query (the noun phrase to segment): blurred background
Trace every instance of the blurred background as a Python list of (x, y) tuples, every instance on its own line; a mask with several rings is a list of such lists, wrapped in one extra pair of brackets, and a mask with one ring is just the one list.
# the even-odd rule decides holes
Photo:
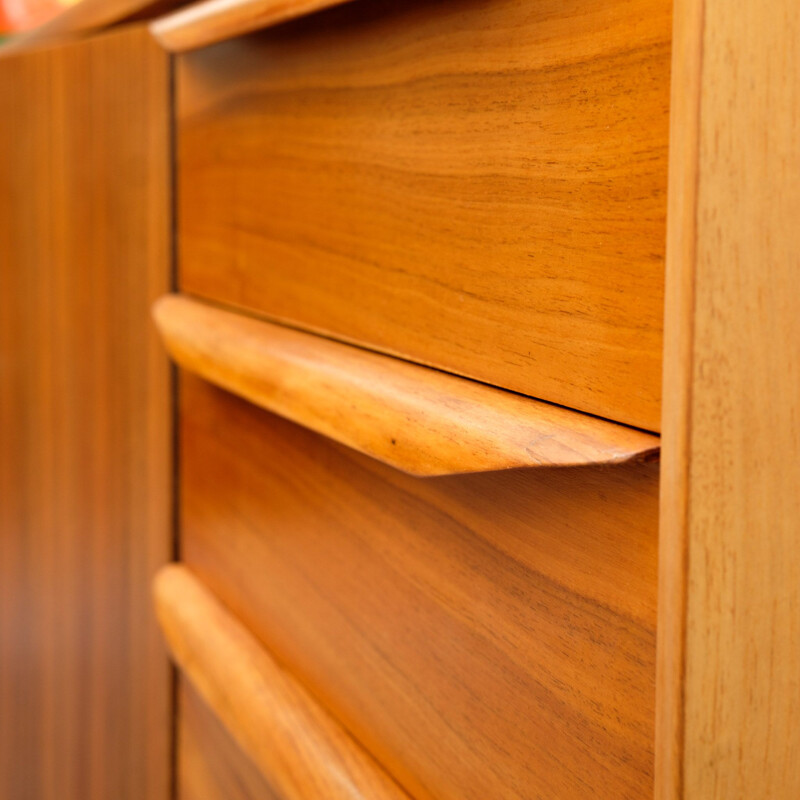
[(79, 0), (0, 0), (0, 38), (4, 38), (13, 33), (25, 31), (44, 23), (56, 16), (63, 9), (75, 4)]

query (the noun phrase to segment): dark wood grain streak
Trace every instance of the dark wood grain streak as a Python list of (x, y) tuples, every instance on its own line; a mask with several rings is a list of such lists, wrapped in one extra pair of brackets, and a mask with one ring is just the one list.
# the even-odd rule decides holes
[(0, 594), (0, 798), (10, 800), (167, 800), (169, 785), (170, 723), (169, 668), (150, 605), (150, 576), (171, 552), (171, 422), (169, 367), (149, 319), (149, 306), (169, 285), (169, 59), (140, 27), (61, 48), (0, 59)]
[(484, 800), (488, 798), (644, 798), (652, 792), (658, 465), (512, 471), (425, 479), (411, 477), (261, 410), (185, 373), (181, 382), (183, 554), (188, 565), (417, 800)]

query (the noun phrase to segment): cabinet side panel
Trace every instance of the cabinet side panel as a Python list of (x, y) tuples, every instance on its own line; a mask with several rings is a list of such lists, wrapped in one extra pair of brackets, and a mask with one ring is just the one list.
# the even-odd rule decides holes
[[(674, 105), (672, 158), (689, 158), (671, 174), (667, 297), (682, 298), (666, 309), (664, 465), (662, 493), (660, 631), (673, 631), (660, 640), (657, 797), (714, 800), (724, 798), (792, 798), (800, 796), (800, 680), (800, 308), (800, 147), (800, 7), (792, 0), (764, 4), (748, 0), (733, 8), (722, 0), (676, 4), (675, 81), (683, 74), (679, 64), (694, 63), (695, 75), (673, 92), (694, 96), (693, 104)], [(695, 139), (690, 147), (674, 147), (686, 133)]]
[(169, 119), (169, 61), (140, 27), (59, 48), (0, 59), (0, 665), (0, 796), (17, 800), (166, 799), (169, 789), (170, 671), (150, 609), (149, 577), (171, 554), (170, 372), (149, 322), (149, 306), (170, 284)]

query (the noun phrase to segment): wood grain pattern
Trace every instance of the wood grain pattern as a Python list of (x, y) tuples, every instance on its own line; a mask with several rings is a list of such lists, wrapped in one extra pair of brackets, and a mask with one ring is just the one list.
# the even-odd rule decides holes
[(543, 399), (650, 430), (659, 429), (667, 159), (671, 0), (495, 0), (375, 1), (344, 6), (252, 36), (178, 58), (180, 281), (183, 290)]
[(216, 716), (192, 688), (188, 681), (181, 677), (179, 681), (178, 752), (177, 773), (177, 800), (281, 800), (252, 761), (246, 757)]
[(171, 52), (183, 52), (200, 48), (253, 31), (273, 26), (348, 1), (344, 0), (203, 0), (151, 23), (150, 30), (163, 47)]
[(725, 798), (795, 798), (800, 796), (800, 680), (800, 312), (800, 183), (800, 8), (796, 2), (781, 0), (768, 6), (749, 0), (732, 8), (720, 0), (676, 3), (674, 105), (668, 254), (664, 424), (665, 440), (661, 527), (659, 696), (657, 797), (663, 800), (721, 800)]
[(265, 412), (190, 375), (181, 374), (183, 555), (188, 565), (417, 800), (485, 800), (489, 798), (643, 798), (652, 792), (658, 465), (512, 471), (423, 479), (413, 478)]
[(152, 301), (169, 288), (170, 247), (168, 61), (144, 29), (134, 29), (71, 46), (0, 60), (0, 473), (0, 797), (12, 800), (167, 800), (169, 787), (170, 672), (150, 604), (149, 577), (171, 552), (171, 420), (169, 367), (148, 317)]
[(161, 569), (153, 585), (159, 622), (174, 659), (196, 689), (285, 800), (408, 800), (407, 796), (288, 672), (282, 669), (250, 633), (183, 565), (169, 565)]
[(187, 298), (171, 295), (160, 299), (153, 312), (169, 353), (181, 366), (258, 405), (407, 472), (427, 476), (535, 466), (545, 467), (619, 463), (657, 457), (659, 440), (656, 436), (426, 368), (213, 307)]
[(699, 84), (702, 56), (702, 37), (703, 3), (690, 0), (676, 0), (674, 13), (673, 70), (672, 77), (667, 265), (668, 269), (665, 290), (665, 310), (663, 440), (670, 457), (663, 459), (660, 495), (658, 658), (657, 665), (655, 800), (683, 800), (683, 789), (684, 653), (686, 617), (685, 613), (687, 556), (685, 534), (688, 517), (689, 445), (688, 409), (691, 401), (694, 334), (694, 271), (696, 244), (699, 107)]

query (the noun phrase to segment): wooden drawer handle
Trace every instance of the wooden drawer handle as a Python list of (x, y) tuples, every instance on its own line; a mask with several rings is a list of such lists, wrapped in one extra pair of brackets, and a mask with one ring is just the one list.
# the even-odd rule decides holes
[(228, 311), (173, 294), (158, 300), (153, 313), (169, 353), (182, 367), (262, 407), (411, 474), (429, 476), (500, 470), (510, 468), (613, 464), (652, 457), (659, 452), (658, 436), (404, 361)]
[(276, 790), (285, 800), (409, 800), (408, 795), (310, 696), (302, 686), (273, 660), (257, 641), (185, 567), (173, 564), (161, 569), (153, 583), (157, 615), (172, 656), (189, 681)]
[(257, 30), (269, 27), (343, 3), (349, 0), (205, 0), (158, 19), (150, 24), (150, 31), (165, 49), (172, 52), (186, 52), (239, 36)]

